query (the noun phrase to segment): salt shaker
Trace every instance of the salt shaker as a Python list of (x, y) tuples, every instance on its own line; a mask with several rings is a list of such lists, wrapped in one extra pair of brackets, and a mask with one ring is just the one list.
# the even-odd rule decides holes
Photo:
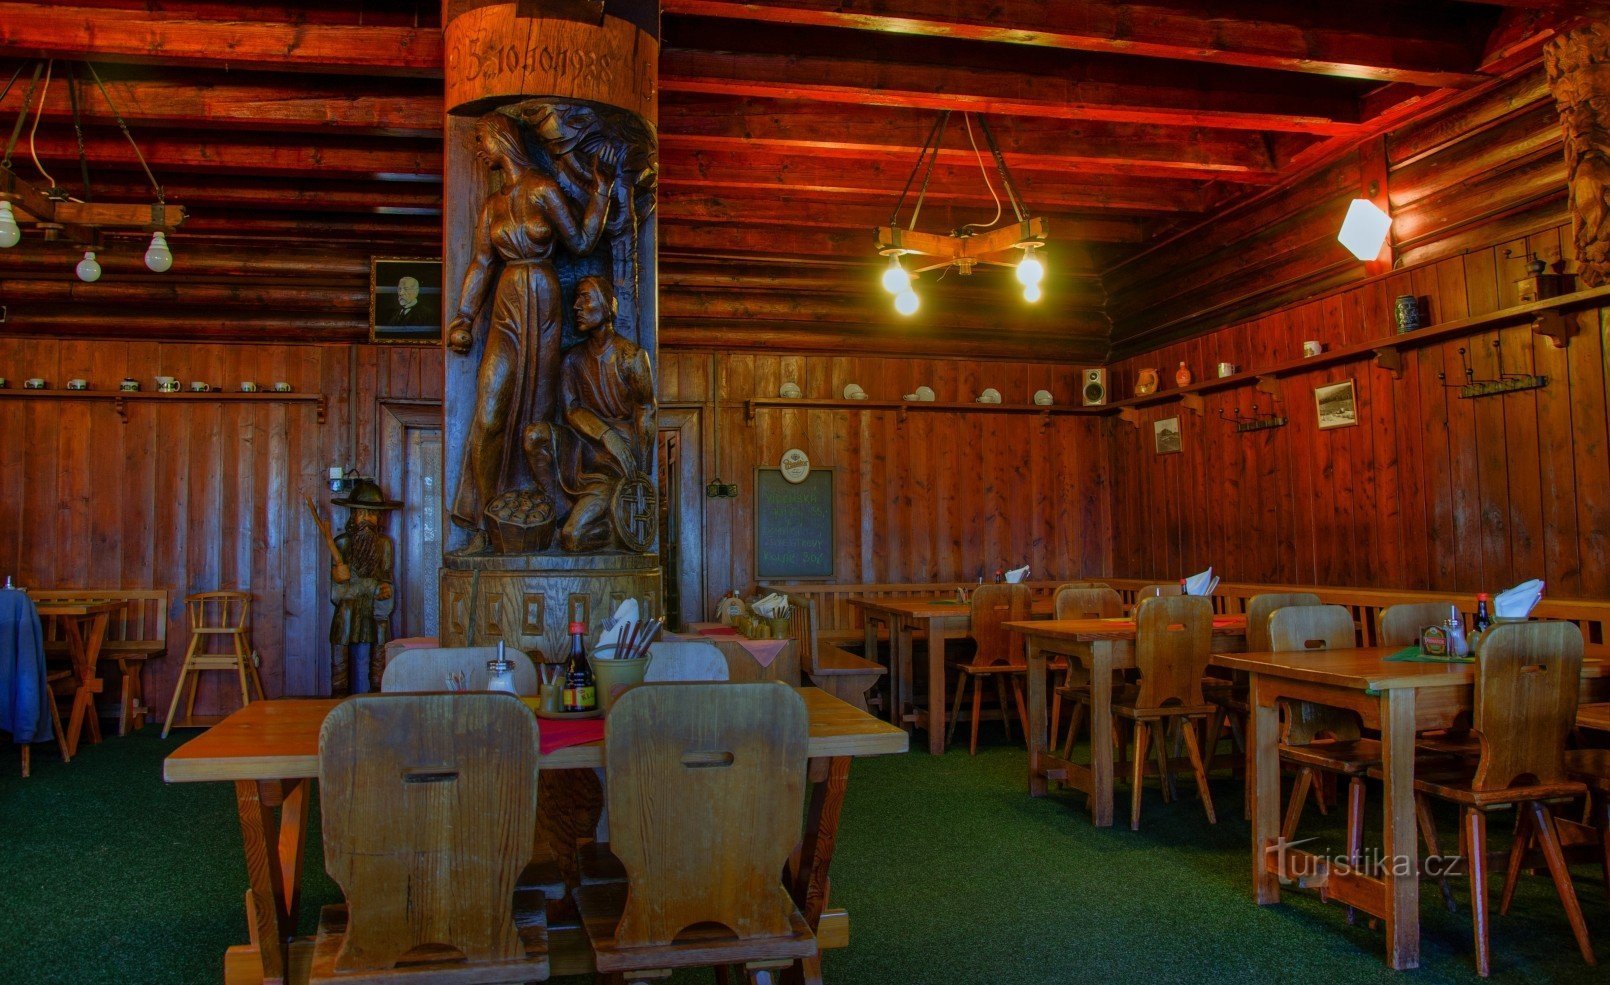
[(1470, 654), (1458, 607), (1450, 604), (1450, 616), (1446, 623), (1448, 632), (1449, 650), (1452, 655), (1464, 657)]
[(487, 691), (492, 692), (504, 692), (513, 695), (518, 695), (512, 671), (513, 664), (506, 656), (504, 642), (500, 640), (498, 644), (497, 657), (487, 663), (488, 672)]

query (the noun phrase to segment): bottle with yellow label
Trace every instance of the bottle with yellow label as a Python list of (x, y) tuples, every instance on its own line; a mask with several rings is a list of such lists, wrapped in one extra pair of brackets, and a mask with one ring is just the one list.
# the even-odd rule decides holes
[(586, 657), (584, 639), (586, 628), (584, 623), (574, 622), (569, 625), (571, 640), (570, 650), (565, 666), (565, 676), (561, 699), (561, 707), (564, 712), (586, 712), (597, 710), (597, 689), (594, 674)]

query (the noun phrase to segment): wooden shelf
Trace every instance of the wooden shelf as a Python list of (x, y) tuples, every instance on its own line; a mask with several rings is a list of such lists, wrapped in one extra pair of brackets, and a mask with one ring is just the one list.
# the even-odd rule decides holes
[(1549, 338), (1558, 348), (1567, 345), (1576, 328), (1560, 316), (1561, 311), (1610, 303), (1610, 285), (1574, 293), (1360, 343), (1339, 347), (1311, 357), (1300, 357), (1257, 370), (1203, 380), (1187, 386), (1112, 402), (1103, 410), (1119, 413), (1124, 420), (1139, 428), (1139, 417), (1131, 412), (1137, 408), (1177, 400), (1198, 414), (1204, 411), (1199, 396), (1252, 383), (1265, 393), (1279, 397), (1279, 378), (1373, 355), (1378, 365), (1401, 377), (1401, 352), (1503, 325), (1532, 321), (1534, 332)]
[(903, 422), (908, 411), (931, 412), (974, 412), (1038, 415), (1045, 417), (1056, 415), (1100, 414), (1106, 409), (1101, 407), (1079, 407), (1051, 405), (986, 404), (975, 402), (948, 402), (787, 398), (752, 398), (744, 402), (746, 423), (753, 423), (758, 408), (849, 410), (894, 410)]
[(127, 423), (127, 402), (132, 401), (190, 402), (241, 402), (304, 403), (315, 404), (318, 423), (325, 423), (327, 411), (327, 399), (323, 393), (210, 391), (204, 392), (184, 391), (173, 393), (51, 389), (0, 389), (0, 398), (94, 400), (112, 401), (121, 421)]

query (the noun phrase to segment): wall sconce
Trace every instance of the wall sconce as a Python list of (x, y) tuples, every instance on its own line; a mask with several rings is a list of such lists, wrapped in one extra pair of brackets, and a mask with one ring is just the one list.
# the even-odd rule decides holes
[(360, 476), (357, 470), (340, 466), (330, 466), (328, 474), (328, 483), (331, 493), (338, 494), (350, 491), (354, 483)]
[(1378, 258), (1386, 241), (1392, 220), (1390, 215), (1367, 199), (1354, 199), (1349, 208), (1337, 238), (1358, 260), (1369, 262)]

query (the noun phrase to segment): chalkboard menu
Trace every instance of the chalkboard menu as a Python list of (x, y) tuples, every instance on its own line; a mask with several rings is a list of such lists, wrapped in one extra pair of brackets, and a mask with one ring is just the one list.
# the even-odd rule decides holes
[(835, 574), (833, 469), (814, 469), (802, 483), (794, 484), (785, 480), (778, 469), (756, 469), (755, 534), (756, 574), (757, 580), (815, 578), (832, 579)]

